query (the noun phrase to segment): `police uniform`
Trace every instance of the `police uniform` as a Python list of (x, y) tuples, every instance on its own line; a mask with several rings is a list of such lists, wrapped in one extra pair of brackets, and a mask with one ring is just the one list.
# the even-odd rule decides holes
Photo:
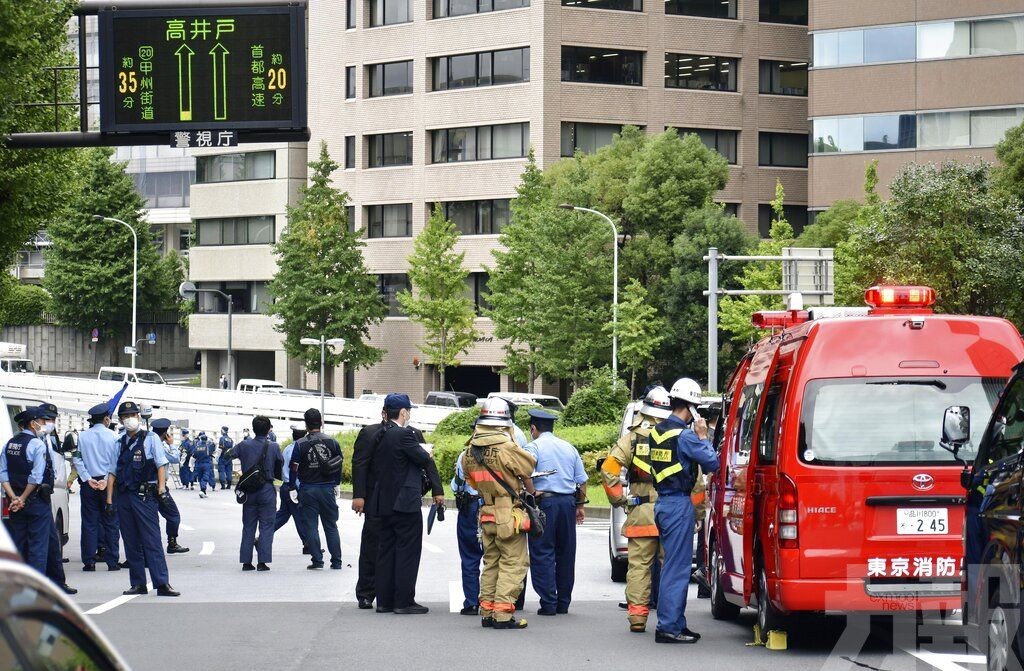
[(288, 445), (283, 452), (283, 458), (282, 483), (280, 487), (280, 506), (275, 516), (274, 531), (278, 530), (287, 523), (289, 519), (293, 520), (298, 534), (303, 546), (303, 554), (310, 554), (306, 543), (305, 520), (298, 502), (298, 483), (295, 469), (291, 468), (292, 458), (296, 443), (306, 435), (305, 428), (298, 425), (292, 425), (293, 442)]
[(555, 436), (551, 431), (556, 416), (543, 410), (531, 409), (529, 413), (531, 426), (540, 434), (524, 448), (536, 458), (538, 472), (555, 471), (551, 475), (537, 476), (533, 482), (538, 492), (539, 506), (547, 517), (543, 535), (529, 538), (530, 570), (533, 586), (540, 599), (539, 615), (564, 614), (568, 612), (575, 577), (577, 505), (582, 505), (585, 500), (585, 488), (587, 477), (582, 460), (576, 448), (566, 441)]
[[(267, 564), (272, 563), (272, 550), (277, 500), (277, 494), (273, 481), (282, 477), (283, 458), (279, 446), (265, 435), (241, 441), (235, 450), (243, 475), (259, 466), (265, 478), (263, 485), (256, 491), (245, 493), (242, 504), (242, 533), (240, 547), (240, 562), (243, 566), (243, 570), (252, 570), (252, 559), (255, 544), (260, 571), (270, 570)], [(257, 540), (257, 525), (260, 529)]]
[[(158, 507), (160, 516), (164, 518), (167, 539), (166, 554), (189, 553), (190, 548), (181, 546), (177, 541), (181, 520), (180, 512), (168, 489), (165, 489), (165, 493), (158, 497)], [(179, 464), (181, 460), (181, 450), (172, 443), (168, 444), (164, 439), (172, 424), (170, 419), (157, 419), (152, 421), (150, 426), (160, 439), (169, 463)]]
[(483, 556), (483, 551), (478, 534), (478, 517), (481, 504), (481, 496), (466, 480), (462, 454), (457, 458), (455, 474), (450, 484), (455, 497), (458, 514), (456, 527), (461, 566), (462, 585), (464, 596), (463, 608), (459, 612), (464, 615), (475, 615), (479, 613), (480, 567)]
[[(89, 409), (90, 427), (80, 434), (77, 449), (74, 453), (73, 459), (80, 485), (81, 519), (81, 556), (85, 571), (95, 571), (98, 547), (106, 548), (102, 556), (110, 572), (119, 570), (119, 529), (116, 519), (104, 514), (107, 477), (115, 468), (118, 455), (117, 439), (105, 426), (104, 421), (108, 415), (108, 404), (104, 402)], [(95, 483), (97, 487), (93, 487), (90, 483)]]
[(518, 629), (526, 626), (525, 620), (514, 622), (513, 617), (516, 602), (521, 594), (529, 563), (528, 546), (525, 534), (529, 528), (529, 518), (491, 474), (487, 467), (514, 490), (519, 489), (519, 479), (529, 480), (537, 463), (534, 457), (516, 444), (512, 436), (510, 417), (506, 426), (489, 425), (482, 414), (475, 427), (467, 449), (461, 456), (467, 483), (479, 492), (482, 499), (479, 514), (480, 533), (483, 549), (483, 569), (480, 580), (479, 612), (483, 626), (501, 629)]
[(181, 429), (181, 436), (180, 449), (182, 457), (179, 469), (179, 477), (182, 488), (193, 489), (193, 474), (191, 465), (193, 448), (193, 443), (189, 437), (189, 433), (188, 429)]
[[(55, 425), (53, 421), (58, 417), (57, 407), (50, 403), (43, 403), (36, 408), (39, 415), (46, 423), (46, 432), (42, 439), (47, 448), (45, 456), (47, 468), (50, 473), (51, 491), (55, 485), (58, 474), (57, 463), (61, 466), (59, 473), (63, 484), (66, 488), (66, 473), (65, 460), (60, 450), (60, 444), (55, 432)], [(47, 559), (45, 574), (58, 585), (62, 585), (65, 592), (69, 594), (78, 593), (75, 589), (67, 586), (64, 568), (63, 545), (61, 538), (61, 531), (54, 525), (48, 546)]]
[(192, 453), (192, 457), (195, 481), (200, 485), (201, 497), (206, 497), (206, 489), (208, 484), (215, 489), (216, 483), (213, 470), (213, 456), (215, 449), (214, 444), (207, 438), (205, 433), (200, 433), (197, 441), (193, 446)]
[(220, 453), (218, 457), (217, 467), (220, 485), (222, 489), (227, 489), (231, 487), (233, 478), (234, 444), (233, 439), (229, 436), (227, 427), (222, 427), (221, 434), (218, 440), (218, 446), (220, 449)]
[(130, 574), (130, 588), (125, 595), (144, 594), (148, 591), (145, 578), (146, 567), (160, 596), (180, 596), (170, 585), (166, 561), (160, 538), (158, 494), (161, 469), (165, 469), (168, 459), (155, 434), (140, 427), (133, 432), (128, 430), (126, 420), (139, 415), (139, 406), (133, 402), (123, 402), (118, 409), (119, 420), (125, 423), (126, 432), (118, 439), (119, 454), (113, 477), (108, 483), (108, 503), (112, 503), (118, 517)]

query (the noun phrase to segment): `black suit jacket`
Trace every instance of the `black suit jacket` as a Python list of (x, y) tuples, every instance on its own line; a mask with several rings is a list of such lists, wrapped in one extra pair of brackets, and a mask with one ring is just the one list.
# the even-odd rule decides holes
[(434, 496), (443, 494), (443, 488), (435, 463), (419, 444), (422, 440), (422, 434), (415, 429), (402, 427), (389, 421), (378, 436), (378, 444), (372, 455), (370, 468), (376, 481), (367, 506), (368, 514), (379, 517), (399, 513), (414, 513), (420, 511), (422, 495), (422, 473), (426, 472)]
[(370, 466), (372, 458), (377, 446), (377, 441), (380, 431), (384, 428), (385, 422), (366, 426), (359, 431), (354, 444), (352, 463), (353, 491), (353, 498), (366, 498), (373, 492), (376, 481), (374, 474)]

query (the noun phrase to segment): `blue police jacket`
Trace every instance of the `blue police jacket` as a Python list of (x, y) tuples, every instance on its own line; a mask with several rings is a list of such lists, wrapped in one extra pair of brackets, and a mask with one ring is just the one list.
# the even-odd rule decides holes
[(231, 451), (235, 444), (232, 438), (222, 434), (218, 440), (218, 446), (221, 450), (219, 458), (223, 461), (232, 461), (235, 455)]
[[(47, 480), (46, 455), (47, 448), (43, 441), (36, 437), (31, 431), (24, 430), (13, 436), (0, 454), (0, 483), (8, 482), (18, 496), (30, 484), (40, 485)], [(50, 469), (48, 481), (52, 484), (54, 475)]]
[(587, 483), (587, 477), (580, 454), (573, 445), (549, 432), (544, 432), (524, 448), (537, 459), (536, 471), (555, 470), (555, 474), (534, 478), (534, 484), (537, 489), (548, 493), (571, 494), (575, 492), (577, 486)]
[(211, 463), (215, 449), (215, 447), (212, 442), (207, 439), (198, 441), (193, 445), (192, 452), (192, 456), (197, 466)]
[(120, 452), (117, 463), (116, 478), (118, 488), (123, 491), (133, 491), (148, 483), (155, 483), (157, 479), (157, 470), (168, 463), (166, 454), (159, 444), (156, 434), (141, 429), (134, 436), (122, 435), (119, 441)]
[(74, 464), (79, 476), (82, 481), (92, 478), (103, 479), (115, 471), (118, 454), (117, 438), (102, 424), (95, 424), (80, 434), (78, 448), (73, 459)]

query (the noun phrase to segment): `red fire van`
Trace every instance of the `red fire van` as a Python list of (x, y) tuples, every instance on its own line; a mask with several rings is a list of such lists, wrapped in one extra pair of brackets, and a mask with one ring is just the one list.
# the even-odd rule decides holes
[[(754, 324), (774, 331), (751, 348), (729, 380), (723, 402), (723, 428), (715, 433), (723, 467), (710, 480), (708, 564), (711, 572), (713, 617), (732, 619), (742, 606), (756, 606), (762, 631), (784, 628), (786, 615), (800, 612), (935, 611), (960, 607), (961, 531), (964, 519), (960, 463), (939, 444), (945, 408), (968, 405), (975, 417), (988, 417), (1014, 365), (1024, 358), (1024, 343), (1013, 325), (999, 318), (933, 314), (934, 291), (927, 287), (885, 287), (868, 289), (865, 308), (819, 308), (754, 314)], [(971, 443), (960, 451), (960, 458), (971, 462), (986, 422), (976, 421)]]

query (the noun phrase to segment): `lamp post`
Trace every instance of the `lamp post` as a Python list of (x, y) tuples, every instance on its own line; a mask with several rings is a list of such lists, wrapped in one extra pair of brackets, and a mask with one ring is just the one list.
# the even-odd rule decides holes
[(137, 234), (133, 226), (122, 220), (113, 217), (109, 217), (98, 215), (93, 215), (93, 219), (98, 220), (115, 222), (126, 226), (131, 232), (133, 236), (133, 285), (132, 308), (132, 333), (131, 340), (133, 344), (131, 351), (131, 367), (134, 369), (136, 365), (136, 347), (137, 327), (138, 267), (138, 241)]
[(232, 341), (232, 322), (233, 314), (232, 297), (228, 294), (219, 290), (213, 289), (200, 289), (192, 282), (186, 281), (179, 284), (179, 295), (186, 300), (193, 300), (198, 293), (210, 293), (215, 294), (225, 299), (227, 306), (227, 314), (228, 320), (227, 327), (228, 379), (228, 388), (233, 388), (233, 377), (234, 359)]
[(563, 209), (572, 210), (594, 214), (602, 218), (609, 224), (613, 233), (613, 331), (612, 342), (613, 386), (618, 385), (617, 364), (617, 317), (618, 295), (618, 230), (611, 218), (599, 211), (593, 209), (566, 204), (562, 204), (558, 206)]
[(318, 338), (300, 338), (300, 344), (305, 345), (319, 345), (320, 349), (320, 372), (319, 376), (320, 396), (320, 406), (321, 418), (323, 418), (324, 412), (325, 384), (324, 378), (325, 374), (325, 352), (327, 346), (336, 347), (343, 350), (346, 340), (341, 338), (326, 338), (323, 334)]

